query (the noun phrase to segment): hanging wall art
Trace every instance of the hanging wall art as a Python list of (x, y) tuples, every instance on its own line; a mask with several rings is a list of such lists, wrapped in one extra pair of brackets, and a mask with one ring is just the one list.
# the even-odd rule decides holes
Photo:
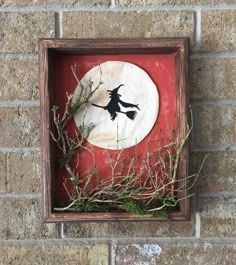
[(188, 176), (188, 140), (191, 130), (191, 118), (188, 100), (189, 38), (171, 38), (166, 39), (42, 39), (39, 44), (40, 78), (41, 141), (43, 204), (44, 221), (89, 221), (112, 220), (159, 220), (163, 219), (186, 220), (190, 218), (189, 201), (191, 194), (189, 190), (197, 175)]

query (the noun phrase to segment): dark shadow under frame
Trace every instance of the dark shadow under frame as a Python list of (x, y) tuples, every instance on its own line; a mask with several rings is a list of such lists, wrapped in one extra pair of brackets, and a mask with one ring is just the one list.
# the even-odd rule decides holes
[[(53, 211), (54, 189), (53, 189), (55, 181), (54, 170), (55, 161), (54, 154), (54, 144), (49, 133), (53, 125), (51, 111), (52, 105), (51, 100), (53, 96), (54, 87), (53, 76), (53, 67), (54, 59), (62, 54), (80, 55), (85, 54), (95, 55), (112, 54), (166, 54), (175, 53), (175, 73), (176, 107), (176, 137), (181, 138), (185, 138), (187, 131), (186, 124), (188, 123), (189, 103), (189, 50), (190, 42), (189, 38), (162, 38), (160, 39), (42, 39), (39, 43), (40, 84), (40, 106), (41, 128), (40, 126), (42, 173), (42, 191), (43, 217), (45, 222), (80, 221), (100, 221), (129, 220), (133, 221), (150, 220), (166, 220), (163, 218), (152, 218), (149, 216), (143, 216), (127, 213), (79, 213), (57, 212)], [(178, 175), (182, 177), (178, 184), (179, 187), (187, 187), (183, 190), (179, 191), (177, 195), (178, 199), (184, 198), (179, 201), (179, 211), (171, 213), (170, 218), (173, 220), (190, 220), (190, 208), (187, 190), (188, 165), (189, 161), (189, 146), (187, 142), (180, 156)]]

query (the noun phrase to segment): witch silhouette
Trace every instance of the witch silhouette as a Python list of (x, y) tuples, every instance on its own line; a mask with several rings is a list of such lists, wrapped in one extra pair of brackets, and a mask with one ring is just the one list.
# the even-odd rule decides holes
[(114, 121), (119, 113), (125, 114), (129, 119), (134, 120), (137, 113), (136, 111), (125, 111), (127, 112), (121, 111), (120, 105), (124, 107), (125, 108), (136, 108), (139, 110), (138, 104), (134, 104), (125, 102), (120, 99), (121, 95), (117, 93), (119, 89), (121, 86), (125, 86), (124, 85), (123, 83), (116, 88), (112, 90), (107, 90), (109, 95), (110, 100), (108, 104), (105, 106), (101, 106), (93, 103), (92, 105), (96, 107), (103, 108), (103, 109), (108, 111), (110, 115), (112, 121)]

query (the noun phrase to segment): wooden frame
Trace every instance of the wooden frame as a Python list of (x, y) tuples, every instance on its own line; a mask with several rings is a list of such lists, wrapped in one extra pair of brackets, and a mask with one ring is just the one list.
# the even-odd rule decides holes
[[(188, 123), (189, 103), (188, 87), (189, 85), (189, 38), (167, 38), (163, 39), (46, 39), (40, 40), (39, 47), (40, 79), (40, 87), (41, 143), (42, 177), (43, 213), (44, 221), (49, 222), (74, 221), (128, 220), (159, 220), (163, 218), (152, 219), (148, 216), (138, 216), (133, 214), (123, 213), (109, 213), (83, 214), (63, 212), (53, 212), (53, 207), (55, 190), (53, 189), (55, 181), (54, 171), (55, 159), (53, 145), (50, 135), (50, 129), (52, 126), (52, 118), (51, 111), (52, 105), (51, 100), (54, 93), (53, 67), (55, 58), (63, 54), (72, 54), (76, 55), (87, 54), (140, 54), (175, 54), (175, 68), (176, 104), (177, 137), (182, 138), (186, 136), (186, 124)], [(187, 197), (187, 190), (178, 192), (178, 198), (184, 198), (179, 203), (179, 211), (171, 214), (170, 218), (174, 220), (188, 220), (190, 217), (189, 199)], [(188, 144), (186, 144), (180, 158), (180, 162), (178, 171), (178, 175), (182, 177), (178, 185), (183, 186), (187, 184), (188, 168), (188, 156), (189, 158)]]

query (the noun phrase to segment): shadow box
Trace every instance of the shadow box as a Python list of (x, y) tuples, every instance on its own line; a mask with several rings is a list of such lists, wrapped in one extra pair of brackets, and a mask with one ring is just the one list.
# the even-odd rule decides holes
[(156, 39), (42, 39), (39, 44), (40, 84), (41, 142), (43, 215), (46, 222), (79, 221), (140, 220), (188, 220), (190, 216), (189, 199), (190, 195), (189, 190), (194, 177), (188, 174), (188, 139), (191, 129), (188, 93), (189, 77), (189, 38), (158, 38)]

